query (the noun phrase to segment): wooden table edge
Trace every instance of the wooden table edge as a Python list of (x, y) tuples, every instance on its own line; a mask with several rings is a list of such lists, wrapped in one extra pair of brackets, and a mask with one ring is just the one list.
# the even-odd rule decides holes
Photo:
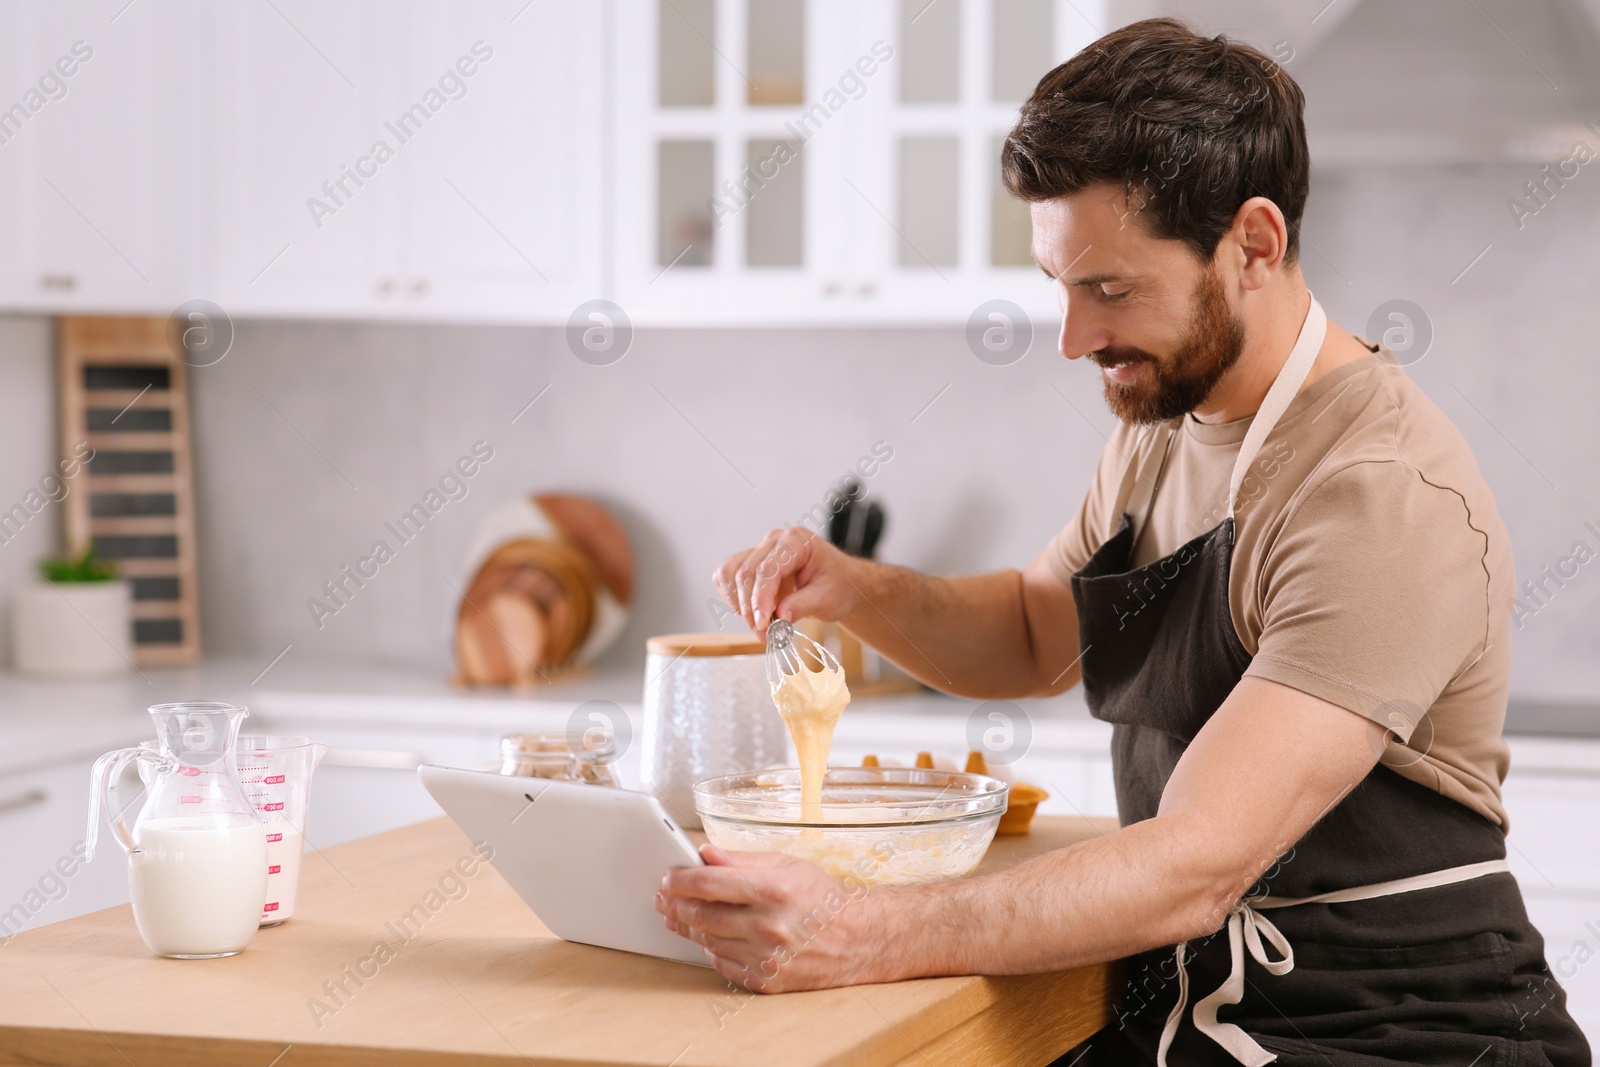
[[(897, 1024), (885, 1017), (888, 1026), (849, 1050), (816, 1062), (815, 1067), (964, 1067), (975, 1062), (1037, 1063), (1042, 1067), (1111, 1022), (1111, 994), (1121, 967), (1115, 962), (1057, 972), (1005, 977), (962, 976), (917, 981), (977, 982), (986, 987), (968, 996), (943, 999)], [(285, 1043), (254, 1038), (101, 1030), (81, 1015), (83, 1027), (37, 1026), (0, 1022), (0, 1066), (38, 1067), (121, 1067), (158, 1063), (165, 1067), (212, 1067), (215, 1063), (258, 1064), (264, 1067), (486, 1067), (513, 1064), (554, 1067), (662, 1067), (656, 1060), (584, 1059), (507, 1051), (503, 1054), (341, 1043)], [(384, 838), (399, 838), (450, 822), (440, 817), (329, 848), (336, 857), (346, 849), (369, 848)], [(1104, 821), (1062, 817), (1041, 820), (1041, 829), (1091, 826)], [(1044, 832), (1033, 843), (1013, 838), (1007, 847), (1021, 854), (1048, 850)], [(26, 941), (62, 923), (14, 935)], [(984, 1001), (975, 1010), (962, 1014), (961, 1001)], [(125, 903), (93, 914), (129, 909)], [(857, 990), (869, 1000), (872, 986)]]

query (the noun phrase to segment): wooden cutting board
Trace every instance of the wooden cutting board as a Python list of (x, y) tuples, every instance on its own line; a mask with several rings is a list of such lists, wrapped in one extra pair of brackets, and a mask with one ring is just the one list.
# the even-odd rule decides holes
[(606, 595), (625, 607), (631, 602), (634, 582), (634, 560), (623, 529), (602, 505), (579, 496), (551, 494), (532, 497), (533, 504), (549, 523), (550, 536), (515, 536), (495, 546), (479, 563), (458, 607), (456, 636), (457, 680), (465, 685), (527, 688), (569, 673), (567, 669), (589, 635)]

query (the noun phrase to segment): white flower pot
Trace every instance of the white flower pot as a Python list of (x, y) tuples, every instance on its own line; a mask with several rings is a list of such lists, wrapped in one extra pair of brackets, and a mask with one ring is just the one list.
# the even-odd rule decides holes
[(131, 596), (129, 583), (121, 579), (88, 583), (29, 583), (16, 592), (12, 622), (13, 665), (17, 672), (41, 676), (83, 678), (117, 674), (129, 670), (132, 658)]

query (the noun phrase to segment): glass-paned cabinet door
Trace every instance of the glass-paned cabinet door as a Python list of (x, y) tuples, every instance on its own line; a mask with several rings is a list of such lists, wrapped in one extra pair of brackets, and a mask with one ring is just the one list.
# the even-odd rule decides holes
[(863, 101), (862, 146), (848, 156), (841, 176), (851, 194), (845, 257), (849, 286), (868, 294), (861, 315), (883, 320), (965, 319), (980, 304), (993, 299), (1010, 299), (1043, 323), (1058, 316), (1055, 296), (1031, 259), (1029, 208), (1009, 196), (1000, 183), (999, 150), (1022, 102), (1046, 72), (1110, 29), (1104, 0), (868, 0), (857, 7), (857, 33), (885, 40), (893, 50), (889, 76)]
[(850, 195), (841, 178), (868, 78), (856, 68), (857, 51), (870, 57), (870, 43), (853, 41), (854, 0), (616, 0), (614, 7), (612, 182), (615, 211), (615, 298), (630, 314), (668, 322), (815, 320), (842, 297), (840, 258), (845, 217), (840, 194)]
[(1006, 196), (999, 183), (998, 148), (1021, 103), (1042, 74), (1109, 29), (1106, 0), (616, 0), (614, 165), (616, 296), (630, 311), (670, 320), (962, 321), (978, 303), (1009, 298), (1046, 322), (1057, 315), (1054, 294), (1030, 260), (1028, 208)]

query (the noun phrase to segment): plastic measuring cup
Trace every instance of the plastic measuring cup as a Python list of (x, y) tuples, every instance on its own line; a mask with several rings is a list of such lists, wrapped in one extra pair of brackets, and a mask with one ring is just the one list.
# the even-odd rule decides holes
[[(275, 926), (295, 914), (312, 775), (331, 747), (303, 736), (240, 735), (235, 750), (238, 778), (264, 829), (267, 849), (267, 893), (259, 925)], [(159, 750), (157, 742), (147, 740), (141, 747)], [(141, 776), (146, 775), (145, 764), (140, 763)]]
[(239, 738), (237, 753), (240, 779), (265, 828), (268, 854), (268, 890), (262, 918), (262, 926), (276, 925), (294, 915), (313, 771), (331, 749), (329, 745), (301, 736), (244, 735)]

